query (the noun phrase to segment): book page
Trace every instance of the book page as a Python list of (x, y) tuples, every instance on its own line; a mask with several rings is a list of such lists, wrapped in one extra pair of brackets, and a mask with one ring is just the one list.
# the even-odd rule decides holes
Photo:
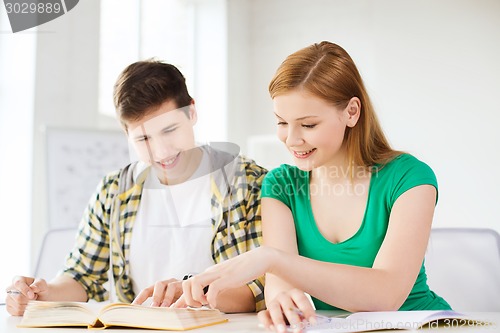
[(101, 303), (29, 301), (23, 318), (17, 327), (81, 327), (104, 328), (112, 326), (173, 330), (183, 330), (221, 323), (228, 321), (219, 310), (212, 309), (193, 309), (189, 308), (179, 309), (160, 307), (153, 307), (123, 303), (114, 303), (105, 305)]
[(113, 326), (131, 327), (151, 329), (178, 330), (182, 330), (211, 325), (227, 321), (218, 310), (205, 308), (201, 309), (183, 308), (183, 309), (160, 307), (153, 307), (147, 306), (115, 303), (107, 306), (102, 309), (98, 316), (98, 321), (94, 324), (98, 327), (102, 326), (106, 327)]
[(443, 319), (462, 318), (466, 318), (464, 315), (453, 311), (390, 311), (386, 312), (362, 312), (354, 313), (345, 318), (330, 318), (330, 320), (319, 325), (308, 327), (308, 331), (313, 331), (317, 333), (321, 332), (340, 333), (398, 329), (403, 330), (416, 330), (432, 322)]
[(24, 327), (44, 327), (67, 326), (87, 326), (94, 322), (97, 315), (97, 311), (100, 305), (81, 302), (57, 302), (35, 301), (30, 301), (26, 309), (21, 322), (19, 326)]
[(354, 313), (347, 318), (352, 321), (355, 321), (361, 325), (364, 325), (368, 329), (372, 330), (381, 329), (411, 329), (416, 330), (426, 323), (437, 320), (447, 318), (458, 318), (463, 317), (463, 315), (450, 310), (451, 311), (398, 311), (376, 312), (364, 312)]

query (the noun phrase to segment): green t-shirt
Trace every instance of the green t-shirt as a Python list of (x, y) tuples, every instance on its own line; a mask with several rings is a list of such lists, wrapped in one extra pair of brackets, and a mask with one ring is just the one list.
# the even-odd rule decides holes
[[(371, 177), (367, 204), (362, 223), (358, 231), (351, 238), (339, 243), (333, 243), (324, 238), (317, 227), (313, 215), (309, 198), (309, 173), (289, 165), (282, 165), (267, 174), (262, 185), (262, 197), (270, 197), (280, 201), (290, 208), (294, 219), (299, 254), (306, 257), (321, 261), (367, 267), (371, 267), (380, 248), (386, 234), (391, 210), (398, 197), (406, 191), (420, 185), (429, 184), (437, 188), (437, 183), (435, 175), (431, 168), (411, 155), (404, 154), (397, 157), (382, 168), (375, 168)], [(399, 310), (433, 310), (450, 309), (449, 304), (429, 289), (423, 263), (410, 295)], [(313, 298), (314, 304), (318, 310), (337, 309), (317, 299)]]

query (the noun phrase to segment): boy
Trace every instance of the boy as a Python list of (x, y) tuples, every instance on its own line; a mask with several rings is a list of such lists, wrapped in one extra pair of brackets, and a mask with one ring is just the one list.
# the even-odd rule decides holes
[[(113, 300), (142, 304), (147, 298), (152, 297), (152, 306), (169, 306), (182, 295), (181, 280), (212, 265), (259, 246), (262, 240), (260, 210), (260, 185), (267, 171), (250, 160), (238, 155), (234, 145), (225, 144), (226, 151), (209, 146), (198, 146), (195, 142), (193, 127), (197, 120), (195, 104), (188, 92), (183, 75), (175, 66), (154, 60), (132, 63), (120, 75), (114, 88), (114, 101), (118, 117), (131, 145), (140, 160), (104, 177), (91, 199), (80, 224), (75, 247), (68, 256), (63, 271), (51, 282), (31, 277), (16, 277), (8, 290), (6, 301), (8, 313), (22, 316), (28, 300), (62, 301)], [(245, 312), (259, 310), (264, 306), (262, 281), (256, 280), (244, 286), (232, 289), (220, 296), (217, 307), (223, 312)]]

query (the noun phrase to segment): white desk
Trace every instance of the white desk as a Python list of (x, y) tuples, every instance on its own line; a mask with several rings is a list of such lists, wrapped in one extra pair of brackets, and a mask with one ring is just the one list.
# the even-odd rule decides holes
[[(247, 333), (258, 332), (262, 333), (266, 332), (263, 328), (259, 328), (257, 316), (253, 313), (247, 314), (230, 314), (226, 316), (230, 319), (228, 323), (221, 324), (188, 331), (187, 332), (211, 333), (238, 332)], [(16, 326), (20, 321), (22, 317), (13, 317), (8, 314), (4, 305), (0, 305), (0, 333), (45, 333), (49, 332), (54, 333), (75, 333), (92, 332), (84, 328), (17, 328)], [(492, 326), (480, 327), (462, 327), (427, 329), (420, 331), (425, 332), (458, 333), (471, 332), (485, 332), (496, 333), (500, 332), (500, 312), (494, 313), (480, 313), (474, 314), (486, 319), (497, 324)], [(155, 330), (123, 329), (118, 329), (114, 328), (100, 332), (118, 333), (151, 332), (159, 332)], [(385, 330), (375, 332), (411, 332), (404, 330)], [(328, 312), (321, 313), (328, 315)]]

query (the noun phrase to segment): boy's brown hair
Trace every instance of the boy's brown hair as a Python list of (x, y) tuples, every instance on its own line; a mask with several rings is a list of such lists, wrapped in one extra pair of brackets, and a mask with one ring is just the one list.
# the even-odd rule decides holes
[(178, 108), (182, 108), (191, 104), (193, 100), (186, 87), (185, 78), (181, 72), (174, 66), (158, 60), (151, 59), (143, 61), (139, 61), (132, 64), (125, 68), (118, 78), (114, 87), (114, 103), (118, 118), (127, 131), (127, 122), (132, 121), (138, 121), (151, 112), (153, 112), (165, 102), (173, 100)]

